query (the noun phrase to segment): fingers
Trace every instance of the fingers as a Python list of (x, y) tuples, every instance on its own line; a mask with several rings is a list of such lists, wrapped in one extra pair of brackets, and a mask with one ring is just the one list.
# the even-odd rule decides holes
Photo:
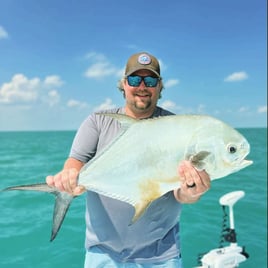
[(75, 189), (74, 187), (73, 194), (74, 195), (80, 195), (86, 191), (86, 190), (83, 186), (79, 186), (79, 184)]
[(203, 170), (198, 172), (197, 172), (199, 176), (200, 180), (202, 183), (202, 184), (206, 189), (207, 187), (207, 191), (209, 189), (211, 185), (211, 181), (209, 175), (205, 172), (207, 171)]
[(46, 182), (50, 187), (54, 187), (58, 189), (60, 191), (64, 191), (69, 193), (70, 194), (74, 195), (78, 195), (84, 192), (86, 190), (82, 187), (77, 185), (78, 176), (79, 172), (74, 168), (70, 169), (65, 169), (53, 176), (47, 176), (46, 178)]
[(179, 171), (180, 177), (182, 177), (183, 178), (185, 183), (190, 187), (196, 183), (197, 178), (195, 178), (196, 176), (196, 172), (195, 170), (188, 161), (185, 161), (181, 163), (179, 167)]
[(179, 166), (179, 174), (182, 180), (181, 189), (184, 193), (184, 194), (188, 194), (190, 196), (197, 196), (201, 195), (208, 190), (209, 190), (210, 186), (210, 178), (209, 176), (204, 170), (200, 171), (196, 170), (189, 161), (183, 161)]
[(51, 175), (50, 175), (46, 177), (46, 183), (49, 185), (47, 186), (54, 187), (55, 187), (54, 182), (53, 176)]

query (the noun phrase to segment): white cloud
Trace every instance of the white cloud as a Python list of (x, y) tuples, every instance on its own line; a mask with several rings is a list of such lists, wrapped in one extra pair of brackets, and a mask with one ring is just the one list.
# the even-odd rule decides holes
[(5, 28), (0, 25), (0, 39), (7, 39), (8, 38), (8, 34), (6, 30), (4, 29)]
[(92, 63), (88, 68), (84, 74), (85, 76), (89, 78), (100, 79), (107, 76), (114, 75), (112, 76), (117, 76), (121, 75), (122, 71), (122, 70), (116, 67), (102, 54), (94, 52), (90, 52), (84, 57), (89, 60), (93, 62)]
[(86, 108), (89, 106), (86, 102), (77, 101), (79, 100), (70, 99), (67, 103), (67, 107), (74, 108), (78, 108), (80, 109), (83, 108), (81, 109)]
[(247, 107), (241, 106), (243, 107), (240, 107), (238, 111), (239, 113), (243, 113), (249, 111), (249, 108)]
[(89, 78), (100, 78), (111, 75), (115, 74), (118, 71), (108, 62), (98, 62), (94, 64), (93, 64), (89, 67), (85, 73), (85, 76)]
[(262, 106), (258, 107), (258, 111), (257, 109), (258, 113), (267, 113), (267, 106)]
[(76, 100), (72, 99), (68, 101), (67, 104), (68, 107), (76, 107), (80, 105), (80, 102)]
[(169, 88), (179, 84), (179, 80), (177, 79), (170, 79), (165, 82), (164, 83), (165, 88)]
[(46, 102), (50, 105), (48, 106), (55, 106), (58, 102), (59, 104), (60, 98), (60, 97), (59, 93), (55, 90), (52, 90), (48, 92), (47, 97), (46, 99), (45, 97)]
[(61, 87), (63, 84), (64, 83), (59, 76), (55, 75), (51, 75), (53, 76), (47, 76), (44, 81), (44, 84), (48, 86), (50, 86)]
[(38, 86), (40, 83), (40, 79), (38, 78), (29, 79), (22, 74), (16, 74), (9, 83), (5, 83), (1, 86), (0, 91), (0, 103), (4, 103), (23, 102), (29, 102), (33, 101), (37, 99), (38, 92), (37, 91)]
[(162, 102), (160, 106), (165, 109), (172, 111), (178, 111), (182, 109), (183, 108), (179, 106), (178, 107), (176, 103), (170, 100), (166, 100)]
[(58, 92), (54, 89), (62, 85), (61, 79), (57, 76), (50, 76), (46, 77), (43, 81), (37, 77), (31, 79), (22, 74), (15, 74), (12, 78), (10, 82), (5, 83), (1, 85), (0, 90), (0, 103), (8, 104), (31, 103), (38, 101), (45, 102), (49, 102), (49, 105), (53, 105), (58, 102), (60, 97)]
[[(160, 106), (163, 108), (175, 113), (184, 114), (205, 114), (207, 113), (206, 109), (206, 105), (202, 104), (199, 104), (195, 107), (190, 107), (180, 106), (174, 102), (170, 100), (166, 100), (162, 102), (161, 101)], [(220, 112), (218, 111), (217, 111), (218, 113)]]
[(122, 69), (118, 69), (115, 75), (118, 77), (121, 77), (119, 78), (123, 77), (125, 70), (125, 68), (120, 68)]
[(92, 51), (92, 52), (87, 53), (85, 56), (85, 58), (90, 60), (97, 61), (106, 61), (106, 58), (104, 54), (95, 52)]
[(163, 107), (165, 109), (171, 109), (176, 107), (176, 103), (172, 101), (168, 100), (167, 100), (163, 102), (162, 101), (161, 107)]
[(117, 105), (113, 104), (112, 100), (109, 98), (107, 98), (103, 103), (98, 106), (94, 108), (94, 112), (95, 111), (107, 110), (115, 108), (116, 106)]
[(231, 74), (224, 79), (225, 82), (233, 82), (245, 80), (248, 78), (248, 74), (246, 72), (242, 71), (240, 72), (235, 72)]

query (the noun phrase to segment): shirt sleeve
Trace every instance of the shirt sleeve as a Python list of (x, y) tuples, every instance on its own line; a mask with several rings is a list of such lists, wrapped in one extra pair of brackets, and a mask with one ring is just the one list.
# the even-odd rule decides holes
[(77, 132), (73, 141), (69, 156), (85, 163), (92, 159), (95, 156), (99, 139), (99, 133), (96, 122), (96, 119), (94, 115), (89, 115), (83, 122), (79, 128)]

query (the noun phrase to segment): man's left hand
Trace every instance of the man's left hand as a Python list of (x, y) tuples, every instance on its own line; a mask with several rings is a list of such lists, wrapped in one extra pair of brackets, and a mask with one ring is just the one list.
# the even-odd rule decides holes
[(181, 186), (179, 189), (175, 190), (174, 194), (177, 200), (182, 203), (192, 203), (197, 201), (200, 197), (203, 194), (210, 189), (210, 178), (208, 174), (207, 174), (205, 170), (199, 171), (198, 170), (194, 168), (190, 161), (184, 161), (180, 163), (178, 170), (181, 181)]

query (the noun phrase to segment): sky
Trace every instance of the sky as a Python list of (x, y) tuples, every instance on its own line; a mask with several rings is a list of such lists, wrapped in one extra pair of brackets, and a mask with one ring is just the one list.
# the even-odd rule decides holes
[(126, 1), (118, 0), (23, 0), (0, 0), (0, 131), (35, 130), (76, 130), (85, 118), (93, 112), (125, 105), (125, 100), (116, 85), (124, 73), (125, 62), (132, 54), (143, 51), (149, 52), (158, 58), (160, 62), (164, 88), (159, 105), (177, 114), (207, 114), (218, 118), (235, 127), (267, 127), (267, 30), (266, 25), (267, 9), (265, 0), (169, 0), (165, 1), (147, 0)]

